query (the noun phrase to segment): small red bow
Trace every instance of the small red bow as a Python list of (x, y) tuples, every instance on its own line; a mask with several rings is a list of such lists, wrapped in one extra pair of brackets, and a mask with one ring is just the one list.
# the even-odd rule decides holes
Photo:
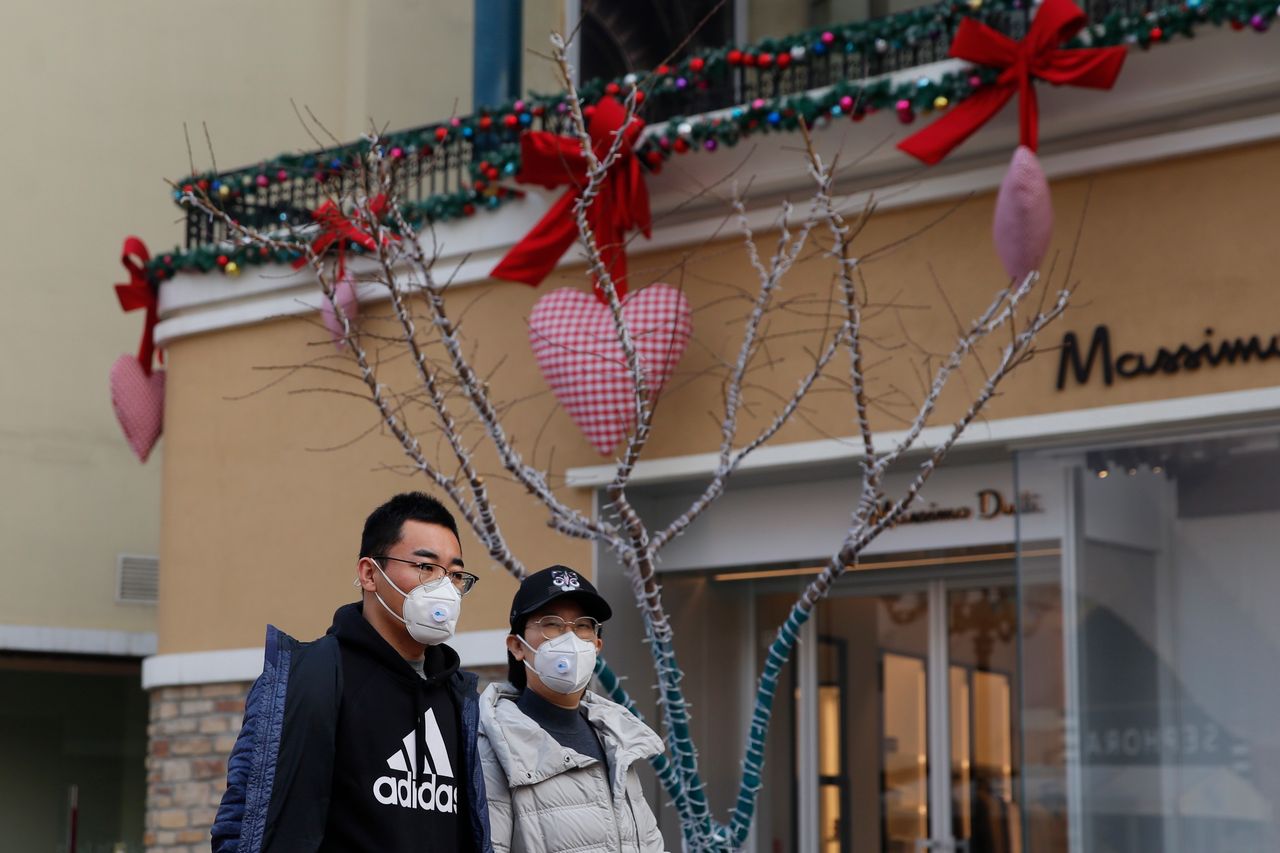
[(122, 310), (128, 312), (145, 308), (145, 322), (137, 358), (147, 376), (151, 376), (153, 358), (155, 353), (154, 332), (158, 317), (158, 296), (146, 273), (146, 267), (150, 260), (149, 251), (140, 238), (131, 236), (124, 239), (121, 261), (131, 277), (129, 282), (115, 284), (115, 291)]
[[(349, 243), (354, 243), (370, 251), (377, 249), (377, 243), (373, 237), (359, 228), (353, 221), (344, 215), (338, 205), (329, 200), (312, 212), (312, 217), (321, 227), (321, 231), (310, 246), (316, 255), (322, 255), (332, 247), (337, 245), (337, 278), (341, 279), (345, 271), (345, 253)], [(384, 195), (378, 195), (370, 201), (369, 212), (380, 219), (387, 211), (387, 201)], [(308, 264), (308, 259), (304, 256), (293, 260), (293, 268), (297, 269)]]
[(1127, 54), (1125, 47), (1062, 49), (1057, 46), (1072, 37), (1088, 23), (1084, 13), (1069, 0), (1044, 0), (1024, 39), (1017, 42), (968, 17), (961, 22), (949, 51), (952, 57), (1003, 70), (994, 84), (978, 91), (928, 127), (900, 142), (898, 148), (930, 165), (937, 163), (1004, 107), (1016, 90), (1019, 96), (1020, 143), (1035, 152), (1038, 140), (1038, 112), (1033, 77), (1052, 83), (1104, 89), (1112, 88)]
[[(521, 136), (521, 168), (516, 177), (517, 182), (536, 184), (549, 189), (568, 184), (570, 188), (519, 243), (515, 245), (489, 274), (495, 278), (537, 286), (548, 275), (578, 235), (573, 210), (587, 180), (587, 161), (578, 140), (535, 130)], [(604, 179), (588, 215), (604, 263), (614, 283), (618, 299), (626, 295), (626, 268), (625, 234), (635, 227), (650, 237), (649, 199), (640, 164), (632, 149), (645, 124), (634, 117), (623, 133), (619, 156)], [(607, 96), (596, 104), (588, 130), (596, 156), (603, 158), (611, 148), (615, 135), (623, 126), (627, 110), (615, 99)], [(599, 282), (595, 283), (597, 295), (603, 298)]]

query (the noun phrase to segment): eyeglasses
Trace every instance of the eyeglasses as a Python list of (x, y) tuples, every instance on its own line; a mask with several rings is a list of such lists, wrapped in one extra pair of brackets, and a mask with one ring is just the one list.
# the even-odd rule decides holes
[(582, 617), (570, 623), (558, 616), (551, 615), (542, 617), (529, 623), (538, 626), (544, 639), (551, 640), (564, 635), (571, 627), (575, 635), (581, 639), (592, 640), (599, 636), (600, 622), (593, 617)]
[(383, 555), (371, 558), (396, 561), (414, 566), (419, 573), (419, 583), (427, 583), (447, 576), (460, 595), (466, 595), (480, 578), (465, 571), (452, 571), (441, 565), (434, 563), (409, 560)]

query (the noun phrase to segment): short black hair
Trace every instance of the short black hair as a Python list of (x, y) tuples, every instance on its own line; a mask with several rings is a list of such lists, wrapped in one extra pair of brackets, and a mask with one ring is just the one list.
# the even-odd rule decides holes
[(439, 525), (449, 530), (459, 539), (458, 528), (454, 517), (439, 500), (422, 492), (409, 492), (396, 495), (373, 511), (366, 520), (363, 530), (359, 556), (382, 556), (400, 541), (405, 521), (415, 521)]
[[(509, 650), (507, 654), (508, 670), (508, 681), (516, 690), (523, 692), (527, 686), (526, 666), (524, 662), (516, 659)], [(517, 636), (522, 636), (527, 623), (528, 616), (520, 618), (512, 627), (511, 634)]]

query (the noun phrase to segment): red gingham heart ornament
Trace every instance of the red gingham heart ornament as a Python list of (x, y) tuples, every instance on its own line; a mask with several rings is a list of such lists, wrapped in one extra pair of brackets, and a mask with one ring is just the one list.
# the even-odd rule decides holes
[(123, 354), (117, 359), (110, 370), (110, 389), (113, 408), (129, 444), (141, 462), (146, 461), (162, 431), (165, 387), (165, 371), (157, 370), (148, 375), (134, 355)]
[[(529, 318), (530, 342), (543, 376), (576, 425), (598, 452), (606, 456), (620, 443), (634, 424), (634, 402), (632, 384), (610, 310), (590, 292), (560, 288), (538, 299)], [(656, 399), (684, 352), (691, 335), (691, 310), (683, 292), (666, 284), (655, 284), (629, 294), (622, 302), (622, 316), (632, 338), (652, 396)]]

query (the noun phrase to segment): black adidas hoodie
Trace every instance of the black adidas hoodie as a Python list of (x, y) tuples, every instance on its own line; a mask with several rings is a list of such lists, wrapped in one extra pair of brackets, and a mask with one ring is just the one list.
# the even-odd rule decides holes
[(425, 680), (366, 621), (359, 603), (340, 608), (328, 633), (336, 635), (342, 656), (343, 690), (338, 717), (332, 795), (321, 853), (343, 853), (470, 850), (473, 846), (467, 815), (460, 713), (447, 681), (459, 668), (458, 654), (446, 645), (426, 647)]

